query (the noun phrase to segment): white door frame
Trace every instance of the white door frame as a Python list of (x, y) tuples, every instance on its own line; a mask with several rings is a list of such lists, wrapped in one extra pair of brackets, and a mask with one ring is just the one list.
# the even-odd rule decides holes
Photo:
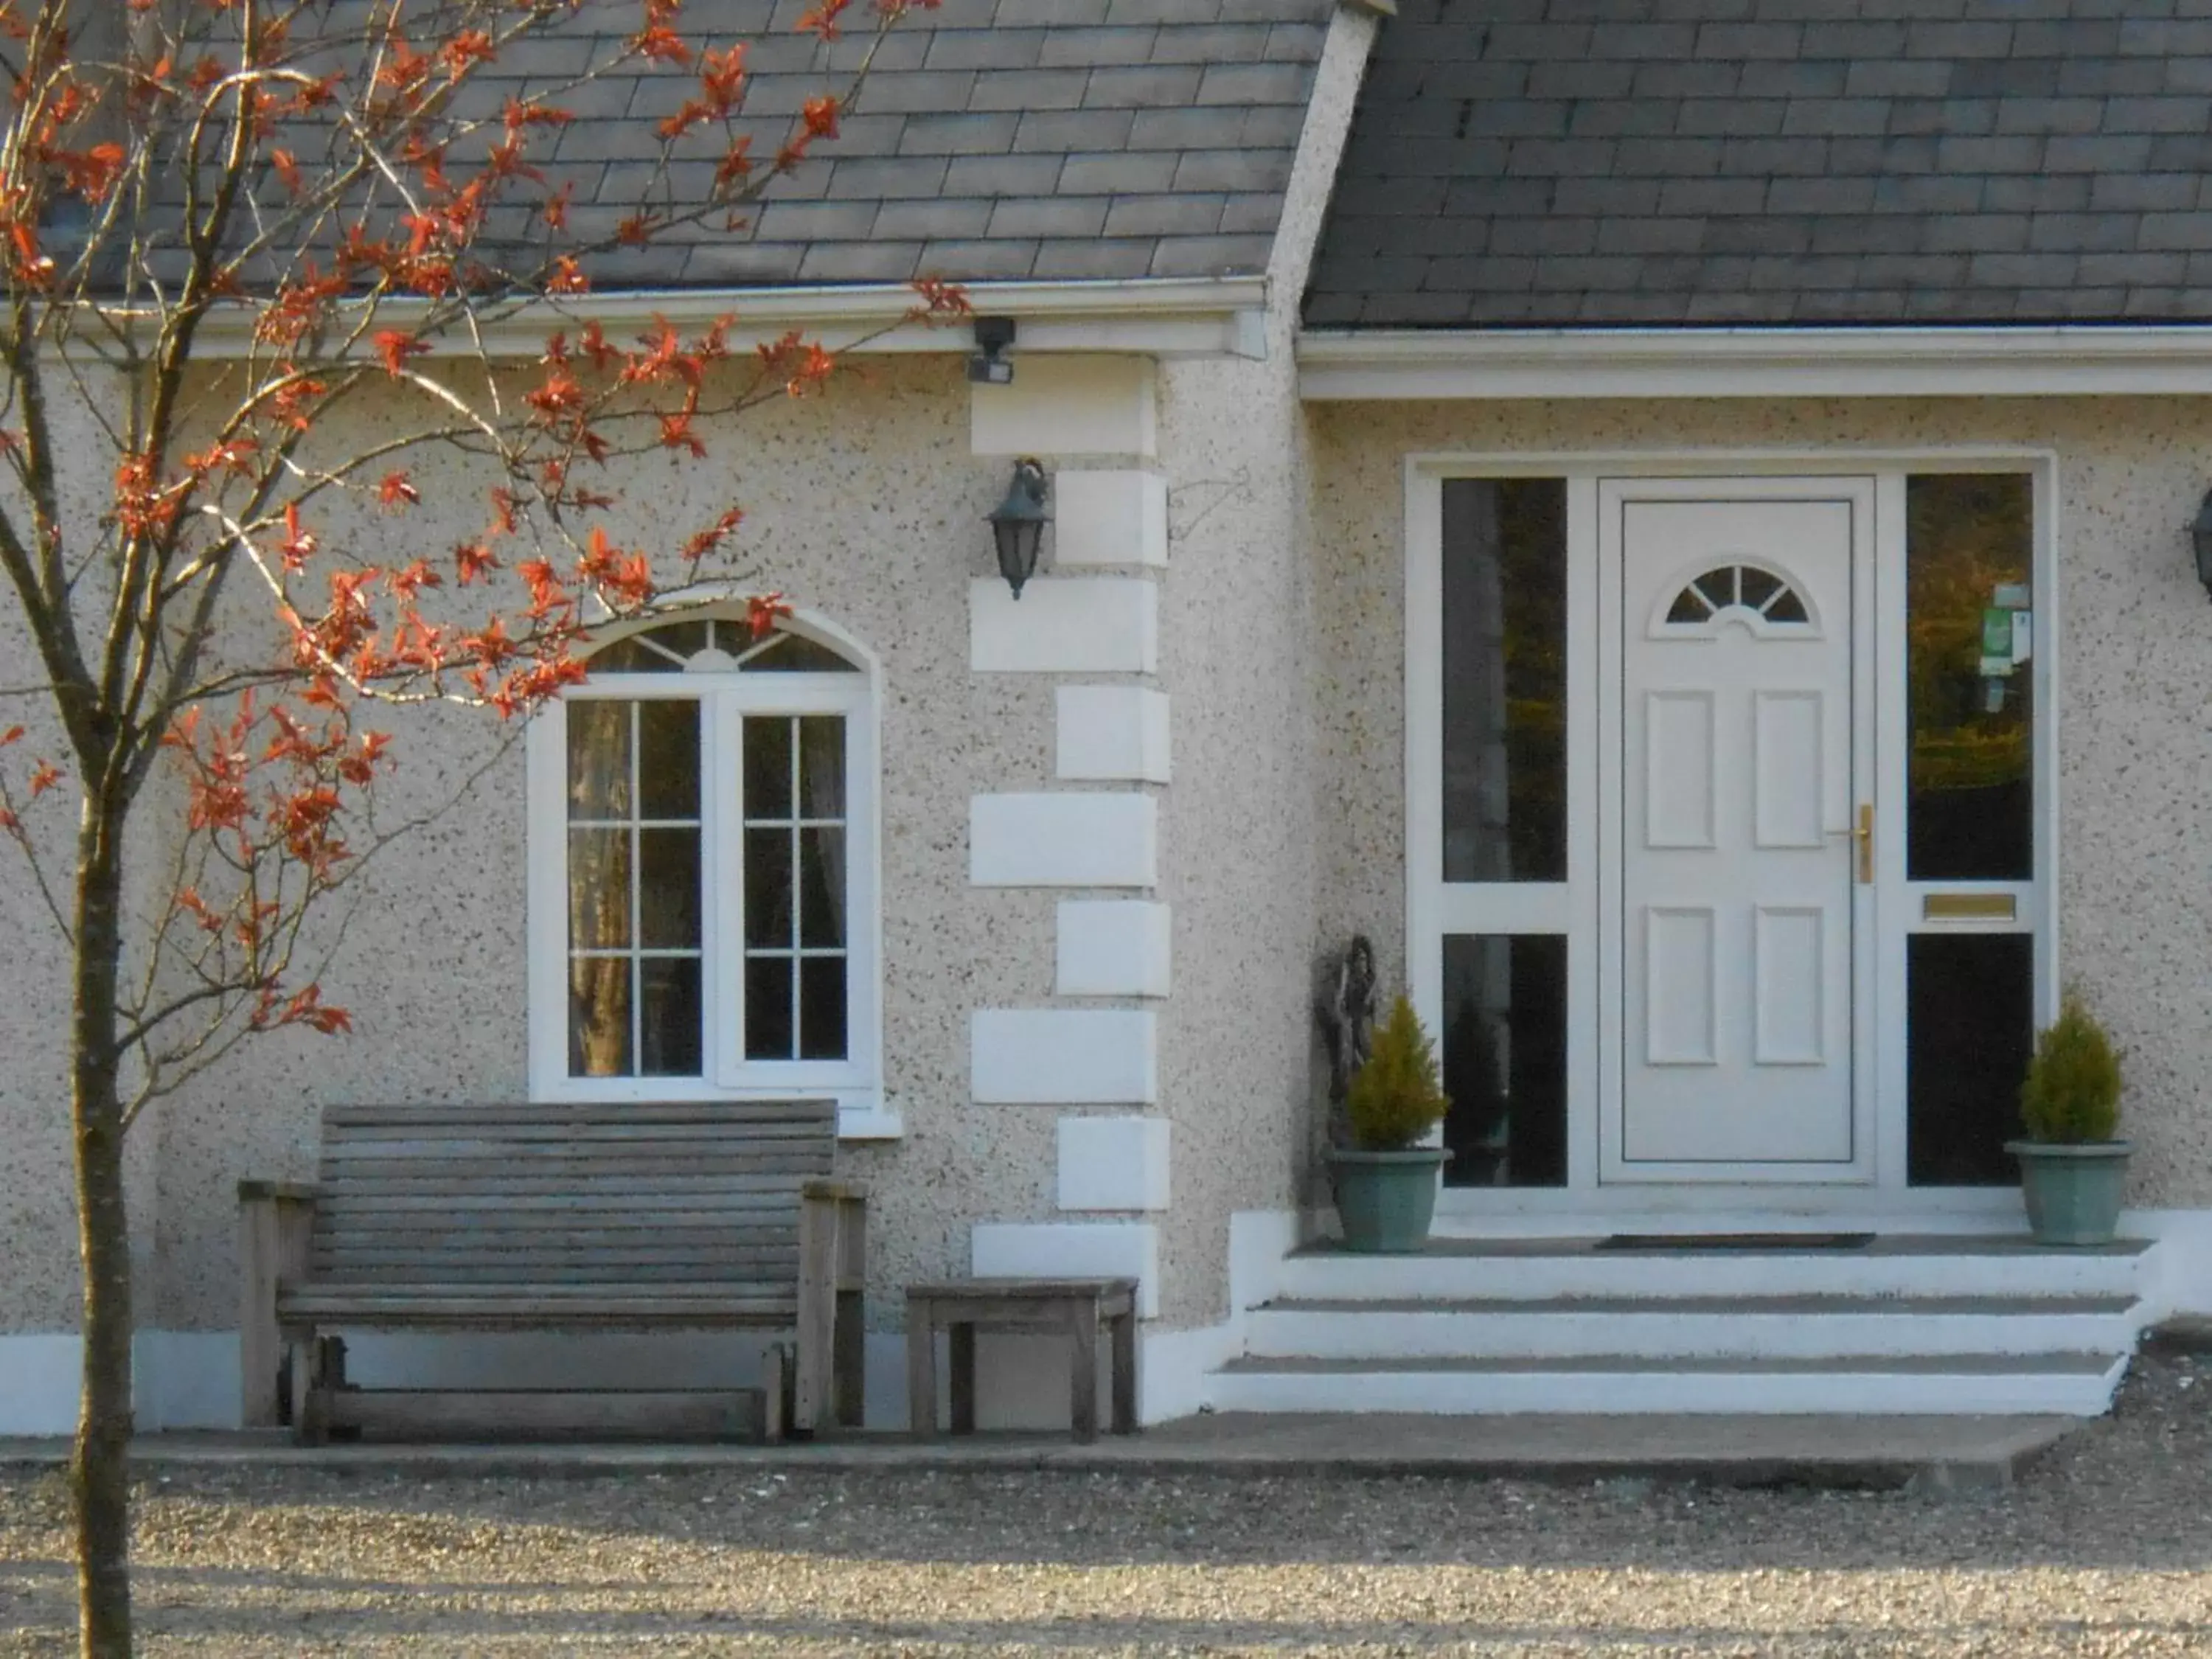
[(1852, 1158), (1845, 1164), (1808, 1165), (1631, 1163), (1625, 1155), (1626, 914), (1622, 885), (1625, 853), (1625, 632), (1630, 623), (1622, 610), (1625, 574), (1624, 509), (1630, 501), (1844, 501), (1851, 508), (1848, 618), (1850, 692), (1850, 805), (1874, 800), (1875, 778), (1874, 699), (1875, 482), (1871, 476), (1834, 475), (1809, 477), (1607, 477), (1598, 481), (1598, 576), (1599, 1011), (1599, 1178), (1601, 1184), (1868, 1184), (1875, 1176), (1876, 1054), (1874, 1043), (1875, 885), (1852, 881), (1851, 1031)]
[[(1568, 1183), (1562, 1188), (1446, 1188), (1443, 1214), (1540, 1219), (1578, 1213), (1899, 1213), (1936, 1222), (2015, 1215), (2018, 1196), (2008, 1189), (1907, 1188), (1904, 1122), (1906, 941), (1924, 894), (1905, 882), (1905, 477), (1912, 473), (2016, 471), (2033, 479), (2038, 647), (2030, 666), (2038, 712), (2034, 737), (2036, 879), (1988, 886), (2018, 896), (2018, 930), (2034, 933), (2039, 1018), (2055, 1013), (2059, 986), (2058, 726), (2063, 710), (2055, 641), (2059, 636), (2057, 455), (2047, 448), (1985, 446), (1938, 448), (1417, 453), (1405, 458), (1407, 981), (1418, 1010), (1433, 1030), (1442, 1016), (1442, 939), (1449, 933), (1558, 933), (1568, 939)], [(1785, 1185), (1710, 1181), (1607, 1185), (1600, 1182), (1601, 722), (1599, 481), (1674, 479), (1709, 494), (1717, 481), (1818, 480), (1825, 489), (1844, 477), (1872, 480), (1873, 502), (1870, 695), (1877, 819), (1874, 914), (1857, 970), (1873, 981), (1857, 991), (1874, 1048), (1859, 1086), (1871, 1096), (1873, 1179), (1848, 1183)], [(1568, 499), (1568, 880), (1557, 885), (1448, 886), (1441, 881), (1442, 484), (1447, 477), (1564, 477)]]

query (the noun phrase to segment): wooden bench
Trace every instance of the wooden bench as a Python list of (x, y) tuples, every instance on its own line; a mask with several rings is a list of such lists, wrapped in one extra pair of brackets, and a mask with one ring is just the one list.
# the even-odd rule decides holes
[(935, 1335), (941, 1330), (948, 1334), (951, 1433), (971, 1434), (975, 1429), (975, 1340), (978, 1329), (1060, 1332), (1071, 1335), (1071, 1418), (1074, 1437), (1087, 1443), (1097, 1433), (1097, 1362), (1098, 1332), (1103, 1322), (1109, 1329), (1113, 1430), (1121, 1435), (1135, 1431), (1137, 1412), (1135, 1279), (984, 1279), (919, 1284), (906, 1290), (910, 1430), (919, 1437), (937, 1433)]
[[(763, 1330), (790, 1335), (796, 1358), (772, 1342), (762, 1367), (762, 1424), (768, 1437), (861, 1421), (865, 1189), (830, 1181), (836, 1144), (833, 1102), (354, 1106), (324, 1112), (319, 1183), (241, 1182), (243, 1418), (246, 1427), (275, 1426), (288, 1414), (296, 1437), (312, 1444), (334, 1428), (397, 1428), (473, 1412), (506, 1427), (550, 1427), (563, 1402), (620, 1426), (690, 1401), (699, 1427), (699, 1395), (557, 1395), (537, 1390), (477, 1396), (348, 1388), (334, 1332)], [(704, 1422), (724, 1427), (736, 1419), (727, 1395)]]

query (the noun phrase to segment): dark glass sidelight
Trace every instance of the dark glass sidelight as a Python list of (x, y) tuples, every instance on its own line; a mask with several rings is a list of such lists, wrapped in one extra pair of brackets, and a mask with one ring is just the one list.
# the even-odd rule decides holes
[(2033, 1035), (2034, 938), (2028, 933), (1964, 933), (1915, 935), (1907, 941), (1908, 1020), (1908, 1180), (1914, 1186), (2011, 1185), (2019, 1178), (2014, 1161), (2003, 1150), (2005, 1141), (2021, 1134), (2018, 1096), (2032, 1052)]
[(1908, 717), (1911, 729), (1907, 839), (1908, 876), (1915, 881), (2028, 880), (2034, 877), (2032, 670), (2028, 659), (2009, 660), (2006, 618), (2017, 615), (2022, 644), (2033, 644), (2031, 591), (2033, 520), (2032, 480), (2025, 474), (1916, 475), (1907, 481)]
[(1452, 1103), (1443, 1127), (1444, 1143), (1454, 1153), (1444, 1171), (1445, 1184), (1456, 1187), (1549, 1187), (1566, 1184), (1567, 939), (1557, 935), (1447, 935), (1443, 940), (1443, 1017), (1440, 1044), (1443, 1087)]
[(839, 716), (747, 716), (742, 734), (744, 800), (744, 1047), (748, 1060), (836, 1060), (849, 1054), (847, 897), (848, 888), (845, 721)]
[(1566, 880), (1566, 489), (1561, 478), (1446, 480), (1442, 489), (1442, 543), (1443, 880), (1452, 883), (1558, 882)]

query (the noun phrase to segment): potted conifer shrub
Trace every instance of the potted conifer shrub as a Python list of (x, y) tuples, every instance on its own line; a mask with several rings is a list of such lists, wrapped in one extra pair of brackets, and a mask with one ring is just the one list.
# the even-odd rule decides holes
[(2130, 1144), (2115, 1137), (2122, 1079), (2119, 1061), (2106, 1032), (2075, 993), (2068, 992), (2057, 1019), (2040, 1034), (2020, 1099), (2027, 1138), (2007, 1143), (2021, 1166), (2024, 1199), (2033, 1236), (2039, 1244), (2081, 1246), (2109, 1243), (2116, 1235)]
[(1433, 1047), (1409, 1000), (1401, 994), (1373, 1039), (1370, 1054), (1349, 1082), (1343, 1115), (1352, 1144), (1328, 1150), (1346, 1249), (1365, 1253), (1417, 1252), (1425, 1241), (1433, 1215), (1439, 1172), (1449, 1152), (1445, 1147), (1419, 1145), (1441, 1122), (1449, 1104), (1441, 1087)]

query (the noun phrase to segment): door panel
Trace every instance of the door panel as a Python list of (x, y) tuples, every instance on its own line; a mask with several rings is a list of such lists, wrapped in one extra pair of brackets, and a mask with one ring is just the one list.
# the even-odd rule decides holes
[(1621, 747), (1620, 886), (1623, 1023), (1617, 1174), (1671, 1179), (1684, 1166), (1714, 1166), (1714, 1176), (1831, 1177), (1854, 1161), (1853, 975), (1853, 500), (1626, 499), (1620, 505)]

